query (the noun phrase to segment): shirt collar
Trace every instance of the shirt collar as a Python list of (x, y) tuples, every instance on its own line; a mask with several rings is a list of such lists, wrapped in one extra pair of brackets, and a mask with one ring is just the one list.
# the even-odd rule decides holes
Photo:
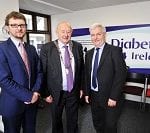
[(105, 45), (105, 43), (99, 47), (95, 47), (94, 49), (97, 50), (95, 49), (100, 48), (102, 51)]
[[(20, 40), (17, 39), (11, 36), (10, 38), (17, 48), (20, 44), (20, 41)], [(24, 42), (21, 42), (22, 43), (24, 44)]]
[(58, 39), (58, 45), (60, 49), (64, 47), (65, 46), (69, 46), (69, 42), (68, 44), (64, 44), (60, 41)]

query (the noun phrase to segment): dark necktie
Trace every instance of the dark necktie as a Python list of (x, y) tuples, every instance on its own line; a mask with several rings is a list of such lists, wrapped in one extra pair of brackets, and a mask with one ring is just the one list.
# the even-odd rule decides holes
[(29, 75), (29, 63), (26, 51), (24, 47), (24, 44), (22, 43), (21, 42), (19, 46), (20, 48), (20, 54), (25, 65), (28, 75)]
[(64, 57), (64, 63), (66, 72), (67, 82), (67, 89), (70, 93), (73, 88), (73, 74), (70, 60), (70, 55), (68, 50), (68, 46), (64, 46), (65, 50)]
[(96, 88), (97, 86), (97, 81), (96, 83), (97, 75), (98, 62), (99, 58), (99, 49), (101, 48), (96, 48), (95, 60), (94, 61), (93, 71), (92, 80), (92, 84), (93, 88)]

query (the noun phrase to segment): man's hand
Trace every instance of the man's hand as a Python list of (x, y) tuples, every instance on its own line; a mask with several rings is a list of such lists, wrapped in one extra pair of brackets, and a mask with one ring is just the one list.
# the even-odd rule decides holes
[(23, 102), (26, 104), (31, 104), (35, 103), (38, 99), (40, 95), (38, 92), (33, 92), (33, 96), (32, 97), (31, 102)]
[(40, 95), (38, 92), (34, 92), (32, 98), (31, 102), (32, 104), (35, 103), (38, 99)]
[(53, 97), (51, 95), (45, 98), (45, 100), (46, 102), (50, 104), (51, 103), (53, 102)]
[(89, 96), (85, 96), (85, 102), (89, 104)]
[(108, 102), (108, 106), (111, 107), (115, 107), (117, 102), (115, 100), (109, 99)]
[(83, 90), (80, 90), (80, 100), (82, 98), (83, 94)]

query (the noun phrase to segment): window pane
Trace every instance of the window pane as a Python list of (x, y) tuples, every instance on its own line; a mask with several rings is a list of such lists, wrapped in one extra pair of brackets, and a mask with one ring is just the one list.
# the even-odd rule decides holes
[(51, 37), (47, 34), (34, 34), (30, 33), (29, 36), (31, 46), (32, 45), (34, 45), (39, 55), (41, 47), (41, 46), (46, 43), (49, 42), (50, 38), (48, 37)]
[(32, 30), (33, 29), (32, 26), (32, 15), (24, 14), (23, 15), (25, 16), (27, 23), (27, 30)]
[(37, 30), (44, 31), (48, 31), (47, 24), (47, 18), (37, 16), (36, 18), (37, 24)]

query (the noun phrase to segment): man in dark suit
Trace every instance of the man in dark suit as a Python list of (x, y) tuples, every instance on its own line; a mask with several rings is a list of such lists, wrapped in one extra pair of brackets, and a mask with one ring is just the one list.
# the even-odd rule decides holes
[(91, 103), (91, 109), (94, 126), (97, 132), (98, 133), (117, 133), (116, 129), (117, 121), (119, 117), (122, 100), (122, 88), (124, 84), (126, 77), (126, 65), (122, 55), (122, 49), (118, 47), (113, 46), (106, 43), (105, 40), (106, 29), (101, 25), (97, 23), (95, 23), (89, 29), (91, 37), (91, 40), (94, 46), (91, 50), (87, 51), (85, 58), (85, 78), (86, 84), (85, 95), (85, 99), (87, 103)]
[(35, 48), (31, 45), (27, 44), (23, 41), (23, 38), (26, 32), (26, 22), (25, 18), (21, 13), (13, 11), (7, 15), (5, 21), (5, 25), (4, 27), (10, 36), (7, 40), (0, 44), (0, 85), (1, 89), (0, 100), (0, 115), (2, 115), (2, 119), (4, 126), (4, 133), (20, 133), (21, 126), (23, 128), (23, 132), (26, 133), (35, 133), (35, 129), (37, 106), (36, 102), (37, 102), (39, 96), (38, 92), (41, 86), (42, 78), (42, 72), (40, 68), (40, 61)]
[[(78, 110), (79, 100), (82, 96), (83, 91), (81, 89), (81, 85), (83, 69), (83, 53), (81, 44), (77, 42), (73, 41), (71, 41), (72, 30), (71, 26), (68, 22), (64, 21), (58, 24), (56, 32), (58, 37), (58, 39), (56, 40), (46, 44), (41, 48), (41, 52), (40, 56), (42, 63), (43, 70), (44, 76), (44, 81), (46, 81), (47, 82), (43, 85), (47, 85), (48, 91), (47, 95), (46, 100), (47, 102), (52, 103), (52, 133), (63, 133), (62, 115), (64, 107), (65, 107), (67, 124), (67, 133), (77, 133), (78, 127), (77, 123), (78, 119)], [(69, 62), (68, 60), (69, 65), (66, 64), (66, 53), (67, 51), (69, 57)], [(67, 46), (67, 50), (66, 49)]]

